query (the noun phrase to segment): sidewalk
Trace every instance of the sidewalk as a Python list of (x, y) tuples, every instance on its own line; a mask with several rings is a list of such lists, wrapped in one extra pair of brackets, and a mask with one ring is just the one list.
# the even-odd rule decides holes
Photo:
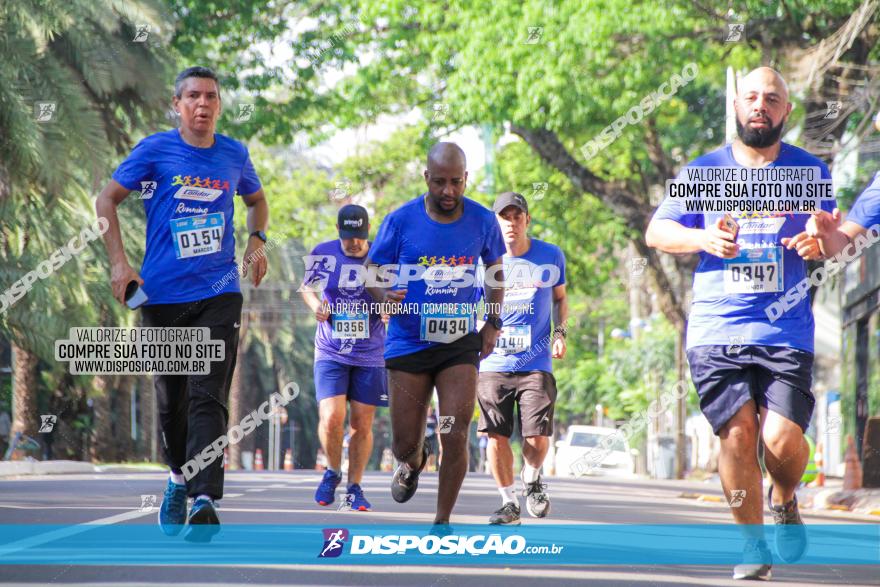
[[(842, 517), (880, 523), (880, 488), (852, 490), (843, 490), (843, 481), (839, 478), (827, 478), (825, 486), (816, 488), (802, 487), (796, 492), (800, 509), (804, 512), (812, 515), (833, 518), (838, 518)], [(679, 497), (706, 502), (726, 503), (720, 488), (720, 483), (716, 474), (701, 483), (708, 483), (717, 484), (718, 490), (710, 493), (703, 490), (682, 493)]]
[(804, 488), (797, 492), (799, 501), (805, 509), (848, 512), (872, 516), (880, 523), (880, 488), (851, 490), (844, 490), (842, 479), (826, 479), (826, 486), (819, 488)]
[(82, 461), (60, 460), (39, 461), (35, 460), (23, 460), (21, 461), (0, 461), (0, 478), (14, 476), (74, 474), (112, 472), (166, 472), (168, 467), (155, 463), (107, 463), (99, 465)]

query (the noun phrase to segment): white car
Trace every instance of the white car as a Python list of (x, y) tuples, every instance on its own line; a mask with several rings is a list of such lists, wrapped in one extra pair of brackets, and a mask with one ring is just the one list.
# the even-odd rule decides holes
[(617, 429), (593, 426), (571, 425), (568, 429), (564, 440), (556, 441), (555, 472), (558, 477), (574, 477), (582, 475), (601, 475), (623, 477), (633, 477), (635, 470), (635, 462), (627, 441)]

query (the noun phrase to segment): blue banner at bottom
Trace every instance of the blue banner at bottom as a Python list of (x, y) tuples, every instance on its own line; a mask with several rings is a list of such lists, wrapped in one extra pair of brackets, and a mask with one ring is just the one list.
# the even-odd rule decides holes
[[(748, 533), (763, 532), (773, 554), (773, 562), (818, 565), (880, 565), (880, 524), (806, 525), (807, 549), (797, 561), (780, 560), (776, 547), (790, 553), (792, 544), (777, 545), (776, 526), (750, 527), (731, 525), (552, 525), (548, 524), (507, 527), (461, 524), (447, 529), (416, 525), (246, 525), (226, 524), (206, 543), (189, 543), (187, 527), (177, 536), (165, 536), (157, 526), (139, 524), (87, 525), (0, 525), (0, 564), (85, 565), (350, 564), (421, 565), (728, 565), (741, 563)], [(782, 534), (782, 541), (800, 541), (796, 534)]]

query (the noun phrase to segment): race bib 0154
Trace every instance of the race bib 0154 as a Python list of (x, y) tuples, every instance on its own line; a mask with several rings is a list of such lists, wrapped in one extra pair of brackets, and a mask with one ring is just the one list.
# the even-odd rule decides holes
[(190, 258), (220, 252), (222, 248), (222, 243), (225, 226), (225, 220), (224, 213), (219, 212), (211, 214), (181, 218), (171, 219), (171, 230), (177, 259)]

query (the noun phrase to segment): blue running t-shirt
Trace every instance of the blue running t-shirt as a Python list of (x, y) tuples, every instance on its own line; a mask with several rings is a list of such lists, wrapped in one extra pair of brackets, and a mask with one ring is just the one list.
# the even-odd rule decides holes
[(551, 322), (554, 286), (565, 285), (565, 259), (560, 247), (532, 238), (527, 252), (520, 257), (505, 255), (503, 261), (505, 281), (504, 310), (502, 314), (503, 328), (492, 354), (481, 362), (479, 371), (502, 372), (552, 371), (552, 358)]
[(382, 322), (380, 314), (371, 311), (375, 305), (362, 280), (353, 276), (352, 266), (362, 266), (368, 257), (358, 258), (347, 255), (338, 239), (319, 244), (312, 251), (308, 259), (304, 277), (304, 288), (313, 283), (325, 284), (319, 288), (323, 293), (318, 295), (330, 306), (331, 320), (317, 323), (314, 361), (329, 360), (348, 365), (367, 367), (384, 367), (383, 355), (385, 339), (385, 326)]
[[(688, 321), (687, 348), (710, 345), (759, 345), (795, 348), (810, 352), (814, 350), (814, 322), (808, 295), (771, 323), (764, 309), (806, 278), (806, 263), (794, 249), (790, 250), (783, 247), (780, 240), (804, 231), (809, 214), (754, 213), (732, 213), (739, 226), (737, 239), (741, 257), (745, 255), (761, 261), (767, 282), (775, 282), (767, 291), (756, 293), (740, 293), (732, 282), (749, 260), (745, 258), (726, 260), (701, 251), (693, 282), (693, 300)], [(654, 214), (654, 219), (671, 219), (689, 228), (703, 228), (716, 222), (724, 213), (685, 213), (681, 199), (666, 198)], [(823, 161), (797, 147), (782, 142), (779, 157), (767, 167), (820, 167), (822, 179), (830, 179), (830, 173)], [(733, 157), (731, 145), (727, 145), (692, 161), (688, 166), (703, 167), (742, 167)], [(835, 201), (823, 200), (820, 208), (830, 211), (836, 206)]]
[(385, 359), (411, 354), (442, 343), (452, 342), (477, 329), (473, 306), (479, 301), (480, 291), (475, 273), (480, 260), (489, 265), (501, 259), (505, 251), (502, 235), (494, 213), (469, 198), (464, 198), (462, 216), (454, 222), (446, 224), (434, 221), (428, 216), (423, 195), (406, 203), (385, 218), (369, 253), (370, 262), (380, 265), (402, 265), (394, 289), (402, 289), (401, 276), (412, 275), (406, 285), (407, 293), (401, 313), (392, 315), (386, 336)]
[(227, 293), (240, 291), (235, 255), (235, 242), (233, 224), (234, 194), (249, 195), (259, 190), (261, 185), (250, 159), (246, 145), (215, 132), (215, 144), (208, 148), (193, 147), (184, 142), (176, 128), (144, 138), (114, 172), (112, 178), (127, 189), (141, 191), (147, 220), (146, 251), (140, 274), (144, 281), (143, 288), (149, 298), (147, 305), (191, 302)]
[(880, 222), (880, 173), (876, 173), (874, 177), (872, 183), (860, 194), (846, 218), (847, 221), (851, 221), (867, 229)]

